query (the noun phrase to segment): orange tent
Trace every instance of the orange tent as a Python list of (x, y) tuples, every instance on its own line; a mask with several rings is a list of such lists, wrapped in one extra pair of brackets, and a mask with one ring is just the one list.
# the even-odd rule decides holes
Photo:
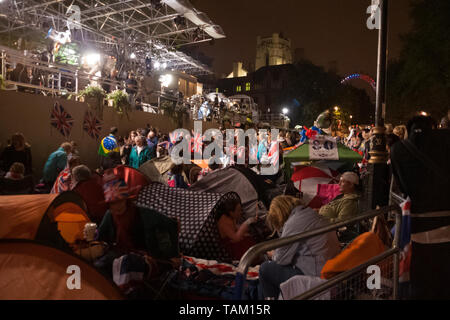
[(60, 194), (50, 194), (28, 195), (4, 196), (0, 196), (0, 239), (18, 239), (39, 240), (54, 246), (62, 248), (75, 243), (77, 239), (82, 239), (84, 225), (92, 220), (88, 217), (86, 205), (79, 195), (73, 192), (65, 192)]
[(123, 298), (117, 286), (106, 278), (92, 266), (78, 257), (60, 250), (40, 244), (34, 241), (24, 240), (0, 240), (0, 300), (118, 300)]

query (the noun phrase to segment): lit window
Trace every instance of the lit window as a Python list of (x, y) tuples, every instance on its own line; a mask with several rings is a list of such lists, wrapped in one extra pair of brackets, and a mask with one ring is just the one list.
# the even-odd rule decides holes
[(250, 91), (251, 89), (251, 83), (249, 82), (247, 83), (246, 84), (246, 91)]
[(236, 87), (236, 92), (241, 92), (242, 91), (242, 87), (240, 85)]

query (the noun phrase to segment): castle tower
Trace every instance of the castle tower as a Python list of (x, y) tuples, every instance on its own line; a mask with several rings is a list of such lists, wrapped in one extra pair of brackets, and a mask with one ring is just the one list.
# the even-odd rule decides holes
[(291, 42), (290, 39), (286, 39), (281, 35), (277, 33), (273, 33), (271, 37), (261, 38), (259, 35), (257, 38), (256, 59), (255, 66), (255, 71), (265, 66), (269, 66), (287, 64), (293, 63), (292, 62)]

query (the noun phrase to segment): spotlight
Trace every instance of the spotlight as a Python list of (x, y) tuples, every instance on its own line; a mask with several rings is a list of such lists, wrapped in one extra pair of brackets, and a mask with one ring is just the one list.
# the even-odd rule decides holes
[(166, 69), (167, 67), (167, 63), (163, 63), (162, 65), (162, 69)]
[(84, 56), (83, 59), (87, 65), (88, 64), (89, 66), (93, 66), (99, 63), (101, 59), (101, 58), (100, 54), (96, 53), (89, 53)]
[(136, 57), (135, 53), (131, 53), (130, 58), (131, 59), (136, 59)]
[(153, 64), (155, 69), (159, 69), (161, 66), (160, 62), (156, 61), (155, 60), (154, 64)]
[(172, 75), (168, 74), (164, 74), (166, 75), (162, 75), (159, 79), (159, 80), (161, 83), (163, 87), (170, 87), (168, 86), (172, 83), (173, 79)]
[(283, 114), (286, 114), (290, 111), (286, 108), (283, 108), (282, 111)]

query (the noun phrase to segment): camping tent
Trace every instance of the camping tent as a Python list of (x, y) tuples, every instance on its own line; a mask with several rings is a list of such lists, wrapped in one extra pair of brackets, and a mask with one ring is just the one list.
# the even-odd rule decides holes
[(191, 185), (190, 190), (198, 192), (206, 192), (219, 193), (236, 192), (241, 199), (243, 208), (244, 218), (248, 218), (256, 215), (259, 210), (265, 211), (264, 206), (268, 207), (271, 201), (265, 198), (266, 192), (269, 188), (262, 178), (255, 173), (250, 169), (234, 167), (228, 167), (223, 169), (217, 170), (208, 174), (200, 180)]
[(140, 166), (138, 170), (144, 175), (152, 182), (159, 182), (167, 185), (169, 177), (168, 173), (175, 165), (169, 156), (166, 156), (154, 159), (153, 159), (144, 163), (144, 164)]
[(136, 201), (137, 206), (155, 211), (168, 217), (179, 220), (181, 228), (179, 238), (180, 251), (187, 255), (209, 260), (230, 261), (229, 254), (221, 244), (217, 227), (216, 215), (223, 202), (234, 197), (239, 197), (236, 193), (219, 194), (215, 193), (197, 192), (176, 188), (171, 188), (165, 185), (157, 183), (154, 183), (141, 190)]
[(122, 165), (115, 168), (114, 169), (114, 174), (118, 176), (125, 181), (128, 186), (128, 187), (133, 189), (135, 188), (139, 189), (144, 187), (149, 184), (149, 181), (147, 177), (141, 172), (136, 169), (126, 166)]
[[(83, 260), (64, 251), (28, 240), (0, 240), (0, 300), (118, 300), (123, 298), (118, 288), (93, 267)], [(70, 290), (70, 286), (76, 284), (71, 277), (76, 274), (68, 266), (79, 266), (80, 282), (80, 288)]]
[(92, 220), (88, 217), (86, 205), (79, 195), (74, 192), (66, 192), (59, 194), (20, 195), (12, 196), (2, 196), (0, 202), (0, 239), (24, 239), (41, 241), (60, 248), (67, 248), (67, 245), (74, 244), (77, 239), (81, 239), (84, 225)]
[(105, 201), (102, 179), (101, 175), (93, 174), (89, 180), (82, 181), (77, 184), (72, 190), (80, 195), (80, 196), (85, 202), (88, 209), (89, 216), (93, 219), (92, 220), (98, 224), (102, 221), (103, 217), (109, 207)]
[[(285, 169), (288, 176), (290, 177), (292, 172), (291, 166), (295, 165), (296, 163), (303, 162), (307, 162), (314, 161), (310, 156), (310, 145), (309, 141), (294, 150), (289, 152), (288, 154), (284, 155)], [(337, 164), (356, 163), (362, 161), (362, 156), (356, 152), (350, 149), (341, 143), (337, 143), (337, 159), (333, 158), (324, 158), (320, 161), (331, 161)], [(333, 167), (336, 169), (336, 166)]]

